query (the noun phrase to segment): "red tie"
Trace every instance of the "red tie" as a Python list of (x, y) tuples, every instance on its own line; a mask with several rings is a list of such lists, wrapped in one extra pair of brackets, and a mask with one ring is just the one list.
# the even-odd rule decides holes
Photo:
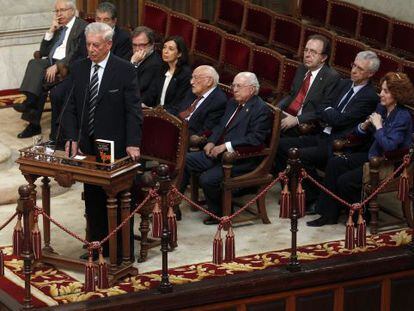
[(184, 120), (192, 114), (196, 107), (198, 103), (203, 97), (204, 96), (198, 96), (194, 101), (188, 108), (183, 111), (179, 113), (179, 119), (180, 117), (183, 121)]
[(289, 106), (288, 108), (287, 106), (286, 112), (296, 117), (298, 113), (301, 108), (309, 88), (311, 75), (310, 71), (308, 71), (304, 79), (300, 89), (296, 97)]

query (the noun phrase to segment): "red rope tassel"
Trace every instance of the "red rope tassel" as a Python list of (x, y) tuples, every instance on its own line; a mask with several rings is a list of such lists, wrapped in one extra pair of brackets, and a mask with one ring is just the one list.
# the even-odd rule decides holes
[(350, 211), (347, 223), (346, 224), (346, 231), (345, 244), (345, 248), (350, 249), (348, 250), (354, 249), (355, 245), (354, 234), (355, 236), (355, 229), (353, 220), (352, 216), (354, 211), (352, 210), (350, 210)]
[(102, 253), (102, 249), (101, 248), (99, 252), (98, 267), (98, 276), (97, 287), (100, 289), (105, 289), (109, 288), (108, 271), (108, 267), (106, 262), (104, 258)]
[(230, 226), (226, 235), (225, 246), (225, 260), (226, 262), (230, 262), (234, 261), (235, 257), (235, 239), (234, 232), (231, 226)]
[(34, 223), (32, 231), (31, 240), (32, 238), (32, 245), (33, 249), (34, 259), (37, 260), (41, 257), (41, 233), (38, 226), (38, 217), (36, 214), (34, 217)]
[(223, 244), (221, 236), (221, 227), (219, 226), (213, 241), (213, 263), (216, 264), (221, 264), (223, 261)]
[(0, 276), (4, 276), (4, 254), (2, 250), (0, 248)]
[(291, 194), (288, 188), (287, 182), (286, 182), (280, 194), (280, 212), (279, 217), (282, 218), (290, 218), (291, 210)]
[(20, 256), (21, 252), (22, 252), (23, 242), (23, 230), (21, 222), (21, 219), (22, 217), (20, 213), (18, 216), (17, 222), (14, 228), (13, 237), (13, 255)]
[(298, 211), (299, 213), (298, 217), (300, 218), (305, 216), (305, 191), (302, 186), (302, 181), (300, 178), (298, 183), (296, 195), (298, 207)]
[(398, 199), (403, 202), (407, 199), (409, 190), (409, 183), (408, 179), (409, 177), (406, 166), (404, 169), (401, 175), (399, 180), (399, 184), (397, 196)]
[(366, 245), (366, 223), (362, 215), (362, 207), (359, 211), (358, 219), (357, 224), (357, 230), (356, 239), (357, 247), (365, 247)]
[(154, 238), (161, 238), (162, 234), (162, 216), (161, 209), (159, 203), (160, 203), (158, 199), (156, 199), (154, 206), (153, 212), (152, 227), (152, 234)]
[(84, 291), (87, 292), (91, 292), (95, 291), (95, 285), (96, 287), (95, 278), (96, 275), (95, 270), (95, 266), (93, 262), (92, 255), (92, 251), (89, 251), (89, 256), (88, 261), (85, 265), (85, 274)]
[(173, 248), (177, 247), (177, 223), (176, 216), (174, 212), (173, 208), (170, 204), (167, 216), (168, 225), (168, 229), (170, 233), (170, 244)]

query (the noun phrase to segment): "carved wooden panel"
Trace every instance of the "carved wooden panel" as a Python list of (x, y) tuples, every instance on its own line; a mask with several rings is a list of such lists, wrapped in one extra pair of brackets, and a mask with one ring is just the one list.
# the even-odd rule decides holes
[(327, 291), (325, 292), (321, 292), (315, 293), (305, 296), (301, 296), (297, 297), (296, 302), (296, 311), (318, 310), (319, 311), (329, 311), (333, 310), (334, 304), (334, 291)]
[(285, 311), (286, 305), (284, 298), (283, 300), (279, 300), (263, 302), (248, 304), (246, 306), (246, 310), (249, 311), (265, 311), (269, 310), (276, 311)]
[(414, 278), (412, 275), (411, 277), (391, 280), (391, 311), (404, 311), (414, 307), (412, 305), (412, 297), (414, 297)]
[(379, 283), (369, 284), (352, 287), (345, 288), (344, 293), (344, 311), (354, 311), (381, 310), (381, 284)]

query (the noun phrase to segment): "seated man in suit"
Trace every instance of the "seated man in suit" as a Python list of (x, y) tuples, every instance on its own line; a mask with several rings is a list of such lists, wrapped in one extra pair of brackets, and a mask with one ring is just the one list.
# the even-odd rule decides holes
[[(234, 97), (228, 101), (225, 112), (220, 122), (213, 130), (203, 151), (195, 152), (187, 154), (183, 182), (189, 181), (189, 177), (192, 172), (200, 174), (199, 181), (200, 185), (204, 192), (209, 211), (219, 216), (222, 216), (221, 202), (222, 198), (220, 188), (220, 184), (223, 178), (223, 173), (221, 159), (222, 154), (227, 151), (232, 152), (239, 146), (258, 146), (264, 143), (271, 130), (271, 125), (270, 112), (266, 104), (261, 98), (257, 96), (259, 89), (259, 85), (256, 75), (250, 72), (241, 72), (235, 76), (232, 86)], [(236, 162), (231, 173), (235, 176), (245, 173), (254, 169), (257, 165), (256, 161), (250, 159), (246, 161), (243, 160)], [(210, 217), (204, 220), (204, 224), (214, 224), (218, 222), (214, 219)]]
[(162, 66), (162, 60), (159, 54), (154, 50), (155, 36), (153, 30), (145, 26), (140, 26), (135, 28), (132, 34), (132, 44), (133, 54), (130, 60), (133, 65), (135, 66), (138, 80), (138, 86), (140, 91), (140, 95), (144, 96), (146, 92), (150, 89), (151, 84), (155, 81), (158, 76)]
[(190, 82), (192, 87), (192, 91), (188, 93), (181, 105), (180, 110), (179, 117), (184, 120), (188, 120), (189, 132), (190, 135), (202, 135), (209, 136), (212, 130), (219, 122), (224, 112), (226, 106), (227, 98), (223, 91), (217, 86), (219, 79), (219, 75), (213, 67), (207, 65), (203, 65), (196, 68), (193, 72)]
[(40, 55), (48, 58), (37, 59), (33, 59), (29, 61), (20, 89), (20, 91), (26, 95), (27, 99), (21, 104), (14, 107), (15, 110), (22, 113), (22, 119), (30, 123), (22, 132), (18, 134), (18, 138), (27, 138), (41, 133), (40, 121), (46, 97), (43, 87), (43, 82), (52, 83), (57, 79), (58, 69), (58, 63), (67, 66), (73, 61), (79, 47), (84, 36), (84, 30), (87, 24), (84, 20), (75, 17), (76, 7), (75, 1), (71, 0), (57, 0), (55, 3), (54, 15), (51, 27), (46, 33), (40, 45)]
[[(331, 146), (334, 139), (341, 137), (345, 137), (350, 133), (356, 125), (365, 120), (368, 115), (373, 112), (379, 99), (374, 85), (370, 84), (370, 79), (379, 68), (380, 61), (375, 53), (371, 51), (363, 51), (357, 54), (352, 66), (351, 75), (350, 79), (341, 80), (337, 89), (338, 92), (335, 100), (325, 103), (320, 111), (321, 119), (325, 124), (325, 126), (322, 133), (297, 137), (287, 137), (281, 138), (276, 159), (276, 164), (281, 171), (286, 165), (287, 156), (289, 149), (294, 147), (299, 148), (300, 159), (308, 172), (317, 177), (313, 170), (316, 168), (324, 169), (332, 152)], [(306, 199), (309, 204), (313, 203), (317, 198), (317, 191), (311, 191), (316, 189), (308, 188)]]
[(334, 95), (334, 90), (340, 78), (338, 73), (328, 65), (330, 53), (330, 43), (328, 39), (321, 35), (313, 35), (309, 37), (304, 50), (303, 60), (303, 64), (298, 67), (289, 94), (278, 103), (278, 107), (282, 109), (284, 113), (284, 117), (281, 122), (281, 126), (284, 136), (299, 136), (298, 124), (307, 123), (318, 120), (317, 112), (319, 107), (322, 102), (331, 100)]

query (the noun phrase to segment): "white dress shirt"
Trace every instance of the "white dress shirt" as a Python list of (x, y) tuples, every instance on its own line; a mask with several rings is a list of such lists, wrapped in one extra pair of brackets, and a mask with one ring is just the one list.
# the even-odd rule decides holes
[[(63, 41), (61, 45), (57, 47), (53, 55), (52, 56), (53, 59), (60, 59), (58, 60), (65, 58), (66, 54), (66, 47), (69, 35), (73, 26), (75, 21), (75, 17), (74, 17), (67, 23), (69, 24), (65, 25), (67, 27), (64, 40)], [(44, 38), (46, 41), (50, 41), (53, 37), (55, 33), (47, 32), (46, 33)]]

